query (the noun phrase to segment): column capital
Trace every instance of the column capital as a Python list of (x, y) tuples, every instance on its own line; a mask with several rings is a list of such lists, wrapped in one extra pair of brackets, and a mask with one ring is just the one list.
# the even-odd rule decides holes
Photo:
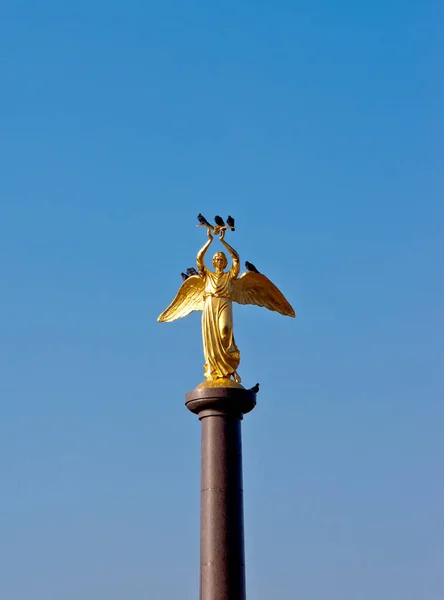
[(216, 416), (221, 415), (233, 416), (242, 419), (243, 415), (253, 410), (256, 405), (256, 394), (249, 390), (234, 388), (204, 388), (188, 392), (185, 397), (185, 405), (190, 411), (199, 416), (199, 419), (212, 415)]

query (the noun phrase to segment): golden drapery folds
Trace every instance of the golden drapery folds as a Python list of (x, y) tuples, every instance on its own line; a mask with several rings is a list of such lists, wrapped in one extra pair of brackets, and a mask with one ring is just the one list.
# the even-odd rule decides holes
[(213, 385), (222, 384), (230, 379), (240, 384), (240, 378), (237, 371), (240, 360), (240, 353), (236, 345), (233, 332), (233, 316), (232, 303), (251, 304), (264, 307), (290, 317), (295, 317), (295, 312), (279, 289), (264, 275), (255, 271), (248, 271), (239, 277), (239, 257), (237, 252), (224, 241), (225, 231), (221, 232), (220, 239), (232, 258), (233, 264), (229, 270), (225, 272), (228, 262), (224, 253), (220, 252), (216, 253), (213, 258), (214, 271), (208, 270), (204, 262), (204, 256), (213, 240), (212, 232), (208, 230), (208, 240), (198, 253), (197, 258), (198, 275), (191, 276), (184, 281), (172, 303), (158, 318), (158, 322), (169, 322), (186, 316), (192, 312), (202, 310), (202, 332), (205, 363), (204, 371), (206, 380)]

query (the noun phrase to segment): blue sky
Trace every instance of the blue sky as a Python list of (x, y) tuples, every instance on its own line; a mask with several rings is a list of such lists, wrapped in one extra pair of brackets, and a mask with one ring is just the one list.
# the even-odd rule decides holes
[(443, 149), (442, 8), (437, 1), (309, 2), (99, 1), (64, 3), (5, 0), (0, 6), (0, 131), (1, 296), (0, 377), (0, 471), (1, 481), (0, 592), (6, 600), (99, 600), (196, 598), (198, 593), (199, 423), (183, 406), (184, 394), (203, 380), (199, 314), (171, 324), (157, 324), (156, 318), (171, 300), (206, 236), (195, 225), (196, 213), (235, 215), (238, 229), (226, 239), (280, 287), (298, 312), (295, 321), (253, 306), (235, 308), (235, 335), (242, 354), (240, 373), (246, 386), (262, 383), (257, 408), (243, 421), (247, 575), (249, 597), (316, 600), (441, 600), (444, 588), (443, 379), (443, 256), (442, 153)]

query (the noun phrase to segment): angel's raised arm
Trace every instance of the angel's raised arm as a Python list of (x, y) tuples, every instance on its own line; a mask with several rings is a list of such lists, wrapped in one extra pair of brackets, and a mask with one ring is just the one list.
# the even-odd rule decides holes
[(221, 231), (220, 239), (221, 243), (225, 246), (231, 257), (233, 262), (233, 265), (231, 270), (233, 277), (237, 277), (239, 273), (240, 269), (240, 259), (239, 255), (224, 239), (225, 234), (225, 230)]
[(213, 236), (212, 236), (210, 228), (207, 229), (208, 240), (205, 244), (199, 251), (196, 258), (198, 272), (202, 275), (204, 274), (206, 269), (204, 261), (204, 257), (207, 251), (213, 240)]

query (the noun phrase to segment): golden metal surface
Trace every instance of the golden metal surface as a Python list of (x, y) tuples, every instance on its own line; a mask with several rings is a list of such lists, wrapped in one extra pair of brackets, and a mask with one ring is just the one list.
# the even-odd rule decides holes
[(233, 331), (233, 321), (232, 302), (257, 305), (290, 317), (296, 317), (295, 312), (279, 289), (263, 274), (253, 271), (247, 271), (239, 277), (240, 265), (239, 254), (224, 240), (226, 229), (219, 229), (219, 239), (230, 255), (232, 262), (231, 268), (227, 271), (228, 261), (224, 252), (215, 252), (212, 262), (214, 271), (208, 270), (203, 259), (213, 240), (214, 227), (207, 227), (208, 240), (198, 252), (196, 261), (199, 274), (188, 277), (183, 283), (173, 301), (158, 318), (158, 322), (169, 322), (186, 316), (193, 311), (202, 310), (202, 335), (205, 361), (204, 372), (206, 381), (199, 385), (197, 389), (208, 387), (238, 387), (242, 388), (237, 370), (240, 360), (240, 353), (235, 342)]
[(201, 389), (216, 388), (230, 388), (245, 389), (243, 385), (229, 378), (221, 378), (214, 380), (206, 379), (195, 388), (197, 390)]

